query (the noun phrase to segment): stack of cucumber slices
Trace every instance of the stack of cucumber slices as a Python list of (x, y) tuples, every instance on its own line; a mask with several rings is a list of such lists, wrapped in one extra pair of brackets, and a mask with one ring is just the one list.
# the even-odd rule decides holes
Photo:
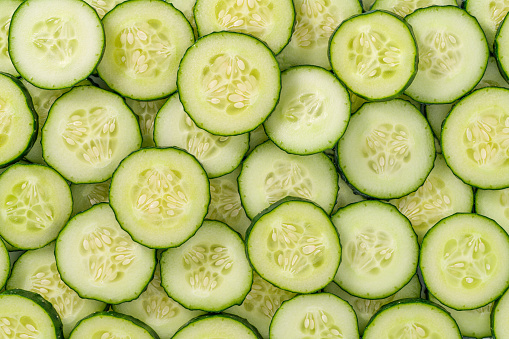
[(237, 0), (0, 0), (0, 289), (0, 338), (67, 339), (416, 339), (509, 338), (509, 23), (509, 1), (505, 0)]

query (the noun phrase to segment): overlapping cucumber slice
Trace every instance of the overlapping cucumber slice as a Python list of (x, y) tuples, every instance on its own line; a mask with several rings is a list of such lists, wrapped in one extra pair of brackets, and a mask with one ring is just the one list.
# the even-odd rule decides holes
[(8, 36), (10, 24), (12, 16), (15, 11), (24, 0), (4, 0), (0, 9), (0, 72), (8, 73), (14, 76), (19, 76), (19, 74), (14, 67), (10, 58), (8, 50)]

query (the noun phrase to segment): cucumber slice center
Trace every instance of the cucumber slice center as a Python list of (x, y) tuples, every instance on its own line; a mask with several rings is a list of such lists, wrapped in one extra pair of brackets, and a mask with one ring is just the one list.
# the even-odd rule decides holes
[(225, 30), (232, 31), (254, 35), (262, 38), (267, 32), (273, 21), (272, 14), (274, 7), (273, 1), (269, 0), (224, 0), (217, 3), (215, 10), (216, 22)]
[(419, 58), (418, 71), (426, 74), (429, 78), (437, 80), (445, 78), (451, 74), (455, 74), (460, 68), (462, 57), (461, 51), (462, 47), (462, 42), (459, 36), (446, 30), (439, 31), (431, 30), (419, 41)]
[(296, 45), (302, 48), (309, 49), (320, 48), (328, 45), (329, 39), (331, 35), (340, 23), (337, 15), (339, 11), (338, 7), (333, 5), (330, 0), (315, 0), (313, 1), (302, 1), (300, 8), (295, 8), (298, 12), (296, 18), (296, 23), (293, 35), (291, 40), (295, 41)]
[(75, 54), (78, 49), (78, 42), (75, 25), (72, 21), (61, 17), (51, 17), (36, 23), (35, 24), (32, 29), (32, 43), (40, 53), (39, 54), (39, 59), (47, 59), (47, 63), (58, 63), (61, 67), (65, 67), (73, 61)]
[[(143, 300), (143, 309), (147, 312), (148, 317), (157, 319), (163, 321), (172, 321), (172, 319), (178, 316), (181, 311), (180, 305), (168, 298), (163, 290), (161, 286), (161, 279), (159, 271), (157, 269), (153, 278), (145, 291), (145, 297)], [(162, 292), (164, 296), (162, 298)]]
[(304, 93), (290, 100), (285, 108), (281, 109), (285, 112), (283, 116), (290, 122), (308, 126), (319, 123), (318, 121), (321, 120), (326, 119), (328, 115), (325, 106), (325, 98), (317, 93)]
[(394, 4), (391, 11), (400, 16), (404, 17), (412, 13), (418, 9), (436, 5), (436, 1), (430, 0), (397, 0)]
[(446, 243), (443, 252), (441, 263), (445, 278), (450, 285), (468, 289), (474, 289), (484, 282), (489, 281), (498, 264), (497, 257), (492, 251), (490, 243), (479, 234), (467, 234), (462, 236), (458, 236), (451, 239)]
[(313, 197), (311, 193), (313, 190), (312, 182), (306, 169), (293, 162), (279, 161), (274, 161), (273, 170), (267, 174), (264, 183), (267, 202), (272, 204), (287, 196), (292, 196), (313, 200)]
[(368, 273), (375, 275), (379, 274), (382, 270), (390, 264), (393, 258), (392, 255), (396, 249), (396, 245), (394, 240), (388, 233), (381, 231), (377, 231), (373, 228), (368, 228), (358, 233), (355, 238), (348, 242), (345, 247), (345, 258), (350, 266), (357, 272)]
[(343, 338), (343, 334), (339, 327), (334, 325), (334, 320), (332, 316), (323, 310), (318, 308), (307, 312), (304, 316), (300, 321), (300, 330), (303, 335), (312, 337), (319, 336), (323, 338), (330, 338), (339, 339)]
[(188, 152), (193, 155), (202, 162), (215, 157), (221, 152), (221, 148), (227, 146), (232, 139), (226, 136), (217, 136), (209, 133), (197, 127), (196, 125), (189, 116), (185, 116), (183, 120), (180, 124), (180, 131), (186, 135), (185, 139), (188, 146)]
[(0, 98), (0, 147), (4, 146), (7, 142), (9, 138), (9, 135), (12, 124), (13, 114), (13, 110), (8, 103)]
[(11, 59), (10, 58), (8, 51), (8, 37), (9, 29), (11, 21), (11, 17), (9, 14), (8, 16), (2, 17), (0, 19), (0, 54), (4, 57)]
[(21, 316), (14, 316), (4, 317), (0, 318), (0, 327), (4, 333), (8, 336), (12, 338), (37, 338), (41, 335), (36, 325), (36, 322), (28, 315), (25, 314)]
[(381, 77), (388, 80), (397, 74), (396, 67), (400, 64), (401, 54), (401, 47), (396, 40), (392, 40), (383, 33), (370, 27), (368, 30), (353, 36), (349, 42), (349, 59), (355, 62), (357, 75), (365, 79), (375, 79)]
[(404, 163), (408, 163), (412, 157), (409, 137), (410, 133), (404, 125), (396, 124), (384, 123), (373, 129), (366, 138), (366, 142), (363, 148), (363, 155), (368, 163), (368, 168), (378, 175), (393, 175), (399, 170)]
[(62, 136), (65, 141), (64, 145), (72, 152), (75, 153), (77, 159), (89, 165), (96, 166), (100, 166), (111, 159), (118, 146), (117, 134), (117, 119), (106, 113), (107, 109), (103, 107), (94, 107), (88, 112), (84, 109), (77, 110), (71, 115), (66, 124)]
[(420, 323), (416, 322), (409, 322), (402, 325), (400, 324), (389, 330), (389, 338), (394, 339), (414, 338), (418, 338), (427, 339), (425, 338), (434, 339), (440, 339), (444, 337), (438, 333), (433, 331), (426, 326)]
[(117, 65), (127, 74), (134, 77), (158, 77), (160, 73), (166, 72), (171, 66), (172, 56), (176, 55), (176, 48), (172, 43), (166, 31), (167, 27), (158, 19), (153, 18), (145, 22), (137, 22), (119, 32), (116, 37), (114, 43), (115, 48), (114, 53), (114, 59)]
[(244, 111), (253, 102), (255, 102), (258, 95), (258, 85), (260, 78), (260, 73), (258, 69), (253, 67), (243, 58), (238, 55), (218, 54), (210, 58), (209, 66), (204, 68), (201, 78), (202, 87), (206, 96), (206, 100), (216, 108), (222, 110), (231, 115), (236, 115)]

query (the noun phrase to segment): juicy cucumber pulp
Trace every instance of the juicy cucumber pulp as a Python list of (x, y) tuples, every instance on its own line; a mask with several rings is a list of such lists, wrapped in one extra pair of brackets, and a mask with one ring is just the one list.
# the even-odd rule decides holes
[(453, 6), (457, 6), (456, 0), (376, 0), (372, 6), (371, 6), (370, 10), (386, 10), (394, 13), (400, 16), (400, 17), (404, 17), (412, 13), (417, 9), (429, 7), (434, 5), (445, 6), (449, 5)]
[(101, 183), (85, 184), (72, 184), (70, 185), (73, 201), (73, 209), (72, 214), (73, 216), (80, 212), (84, 211), (96, 204), (109, 201), (109, 190), (111, 181), (109, 180)]
[(10, 24), (12, 16), (23, 0), (3, 0), (0, 9), (0, 72), (4, 72), (10, 74), (14, 76), (19, 76), (19, 74), (14, 67), (10, 58), (8, 51), (8, 37)]
[(220, 32), (210, 34), (201, 38), (192, 46), (188, 49), (180, 64), (177, 81), (180, 100), (185, 110), (197, 126), (213, 134), (220, 135), (236, 135), (245, 133), (253, 130), (263, 122), (276, 106), (281, 89), (280, 70), (273, 54), (265, 44), (253, 37), (244, 34), (229, 32)]
[(489, 48), (492, 52), (494, 48), (494, 41), (498, 30), (509, 10), (508, 2), (498, 0), (494, 1), (485, 1), (465, 0), (464, 9), (471, 15), (476, 18), (485, 33)]
[(505, 189), (497, 190), (489, 190), (477, 189), (475, 195), (475, 212), (494, 220), (509, 234), (509, 188)]
[(83, 1), (75, 0), (26, 0), (13, 15), (9, 32), (9, 53), (16, 70), (29, 82), (38, 87), (49, 89), (59, 89), (70, 87), (89, 76), (94, 70), (103, 55), (104, 43), (104, 31), (100, 20), (95, 11)]
[(154, 122), (157, 114), (161, 107), (166, 103), (167, 99), (165, 98), (160, 100), (148, 101), (138, 101), (126, 98), (126, 102), (127, 104), (137, 116), (139, 123), (143, 141), (142, 142), (142, 147), (155, 147), (154, 136)]
[(329, 55), (332, 68), (334, 72), (351, 91), (360, 96), (369, 100), (384, 100), (396, 97), (406, 89), (416, 74), (418, 57), (416, 44), (411, 28), (400, 18), (388, 12), (382, 11), (374, 11), (352, 17), (341, 24), (332, 36), (329, 45)]
[(93, 8), (94, 8), (101, 19), (111, 10), (117, 5), (127, 0), (83, 0), (86, 2)]
[(210, 339), (222, 338), (227, 339), (261, 339), (261, 337), (254, 327), (243, 319), (236, 316), (224, 314), (212, 314), (198, 317), (192, 320), (178, 331), (172, 339), (187, 339), (191, 338)]
[(491, 315), (491, 326), (493, 335), (495, 339), (503, 339), (509, 335), (509, 322), (506, 321), (509, 317), (509, 292), (506, 291), (503, 296), (499, 299), (494, 308)]

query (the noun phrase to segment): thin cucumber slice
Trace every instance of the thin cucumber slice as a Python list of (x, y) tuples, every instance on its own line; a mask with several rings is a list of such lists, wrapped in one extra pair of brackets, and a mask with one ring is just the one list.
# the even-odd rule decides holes
[(294, 298), (283, 303), (274, 316), (270, 328), (270, 339), (299, 338), (358, 338), (359, 334), (357, 325), (357, 321), (355, 313), (351, 306), (345, 301), (332, 294), (326, 293), (319, 293), (310, 295), (301, 295)]
[(21, 82), (15, 78), (5, 73), (0, 73), (0, 112), (1, 116), (0, 123), (0, 168), (16, 162), (29, 152), (36, 139), (38, 126), (36, 118), (36, 115), (30, 95)]
[(177, 71), (179, 63), (187, 48), (194, 43), (194, 35), (191, 26), (183, 14), (165, 1), (155, 0), (134, 0), (124, 2), (118, 5), (103, 18), (103, 22), (106, 39), (106, 45), (104, 55), (97, 69), (99, 76), (105, 81), (108, 86), (125, 97), (137, 100), (152, 100), (166, 97), (177, 89), (176, 85)]
[(352, 17), (341, 24), (331, 37), (329, 49), (330, 60), (333, 71), (346, 86), (354, 93), (368, 100), (385, 100), (397, 97), (409, 86), (417, 71), (417, 64), (418, 60), (417, 47), (411, 27), (400, 18), (391, 13), (383, 11), (373, 11)]
[(443, 304), (457, 310), (465, 310), (479, 308), (488, 304), (501, 296), (509, 286), (509, 266), (505, 264), (509, 255), (509, 236), (497, 223), (490, 219), (476, 214), (456, 214), (439, 221), (426, 235), (422, 243), (420, 257), (420, 267), (424, 281), (430, 293)]
[(338, 183), (338, 193), (335, 206), (334, 207), (332, 213), (335, 213), (338, 209), (346, 206), (353, 203), (365, 200), (365, 198), (361, 195), (356, 194), (348, 184), (341, 178), (339, 178)]
[(98, 15), (101, 19), (118, 4), (123, 2), (127, 0), (83, 0), (86, 2), (93, 8), (95, 9)]
[(330, 213), (336, 200), (338, 175), (332, 161), (323, 153), (305, 156), (293, 155), (284, 152), (271, 142), (267, 141), (253, 150), (244, 162), (238, 180), (241, 199), (247, 215), (251, 219), (267, 207), (285, 197), (290, 196), (298, 197), (313, 201), (322, 207), (326, 213)]
[(101, 183), (87, 184), (72, 184), (70, 186), (73, 199), (73, 209), (72, 214), (73, 216), (80, 212), (84, 211), (96, 204), (109, 201), (109, 189), (111, 181), (109, 180)]
[(383, 307), (375, 314), (366, 327), (364, 334), (363, 339), (396, 338), (420, 338), (461, 339), (462, 337), (455, 321), (446, 311), (432, 303), (422, 299), (404, 299), (399, 301), (395, 301)]
[(283, 302), (294, 297), (295, 293), (289, 292), (281, 289), (271, 284), (262, 278), (255, 272), (253, 274), (253, 282), (251, 290), (241, 305), (231, 307), (224, 312), (230, 313), (246, 319), (249, 323), (254, 325), (262, 336), (264, 338), (269, 338), (269, 329), (272, 318)]
[(113, 311), (132, 316), (142, 321), (148, 325), (162, 338), (170, 338), (175, 334), (178, 329), (192, 319), (204, 313), (200, 311), (192, 311), (185, 308), (169, 297), (161, 285), (160, 269), (158, 264), (155, 272), (154, 277), (147, 287), (147, 289), (135, 300), (112, 306)]
[(3, 0), (0, 9), (0, 72), (8, 73), (14, 76), (19, 76), (19, 74), (14, 67), (10, 58), (8, 51), (8, 37), (10, 24), (12, 16), (23, 0)]
[(98, 338), (96, 339), (123, 338), (150, 339), (159, 339), (159, 336), (147, 325), (137, 319), (130, 316), (113, 312), (98, 312), (81, 320), (71, 333), (68, 339), (83, 339)]
[(381, 299), (364, 299), (353, 296), (340, 288), (337, 284), (333, 282), (324, 288), (324, 292), (326, 292), (334, 294), (346, 301), (352, 306), (357, 316), (359, 332), (362, 335), (367, 324), (373, 316), (382, 306), (394, 301), (407, 298), (419, 298), (421, 294), (421, 285), (418, 276), (414, 275), (410, 282), (397, 292), (389, 297)]
[(102, 182), (110, 178), (122, 159), (141, 146), (141, 138), (139, 126), (135, 116), (120, 96), (93, 86), (81, 86), (74, 88), (60, 97), (52, 106), (42, 130), (42, 137), (41, 142), (44, 160), (70, 181), (74, 183), (85, 183)]
[(419, 51), (419, 61), (417, 75), (405, 93), (413, 99), (422, 103), (436, 104), (441, 103), (452, 103), (473, 89), (483, 76), (488, 62), (489, 51), (485, 36), (476, 19), (463, 10), (455, 6), (433, 6), (420, 9), (409, 15), (405, 19), (413, 28)]
[(296, 293), (311, 293), (321, 289), (331, 282), (335, 275), (340, 263), (342, 250), (336, 230), (328, 216), (320, 207), (311, 202), (296, 198), (288, 197), (279, 201), (263, 211), (254, 218), (246, 236), (246, 249), (251, 265), (261, 277), (278, 287)]
[(494, 308), (491, 315), (491, 325), (493, 337), (495, 339), (501, 339), (506, 338), (509, 334), (509, 323), (507, 320), (509, 317), (509, 291), (506, 291), (503, 296), (499, 299)]
[(155, 146), (154, 137), (154, 122), (156, 115), (159, 110), (165, 103), (167, 99), (158, 100), (152, 101), (137, 101), (127, 98), (126, 99), (126, 103), (138, 117), (141, 132), (143, 141), (142, 142), (142, 147), (151, 147)]
[(228, 31), (243, 33), (251, 35), (266, 43), (271, 50), (277, 55), (289, 41), (291, 36), (295, 18), (295, 13), (292, 0), (261, 0), (256, 1), (242, 0), (197, 0), (194, 9), (194, 15), (199, 35), (203, 36), (213, 32)]
[(371, 7), (372, 7), (376, 0), (359, 0), (359, 1), (362, 5), (362, 7), (365, 12), (369, 11)]
[(191, 338), (210, 339), (214, 339), (218, 338), (225, 339), (261, 339), (261, 337), (253, 326), (243, 319), (233, 315), (221, 314), (214, 315), (206, 315), (198, 317), (192, 320), (178, 331), (172, 339), (187, 339)]
[(173, 146), (181, 148), (194, 156), (203, 166), (210, 178), (218, 177), (231, 172), (240, 165), (243, 158), (249, 147), (249, 134), (245, 134), (234, 136), (217, 136), (206, 131), (198, 127), (188, 115), (185, 111), (179, 99), (178, 93), (174, 93), (167, 101), (157, 114), (154, 125), (154, 138), (155, 144), (159, 147), (169, 147)]
[[(219, 32), (210, 34), (199, 39), (186, 53), (182, 59), (179, 69), (177, 82), (180, 99), (185, 110), (197, 126), (213, 134), (220, 135), (236, 135), (245, 133), (253, 130), (261, 124), (273, 110), (278, 101), (281, 87), (280, 70), (274, 56), (265, 44), (253, 37), (244, 34), (229, 32)], [(193, 78), (188, 74), (196, 74)]]
[(100, 203), (72, 218), (61, 232), (56, 243), (55, 254), (57, 267), (63, 281), (83, 298), (93, 299), (113, 304), (133, 300), (139, 296), (152, 279), (156, 263), (154, 250), (140, 245), (133, 241), (126, 232), (121, 229), (109, 204)]
[(316, 0), (293, 0), (296, 14), (294, 30), (290, 41), (286, 47), (278, 54), (277, 59), (282, 69), (286, 69), (293, 66), (302, 65), (314, 65), (329, 69), (331, 68), (328, 56), (328, 45), (330, 36), (341, 22), (354, 15), (362, 13), (362, 8), (359, 0), (334, 0), (330, 1)]
[(211, 199), (206, 218), (223, 222), (229, 226), (237, 232), (244, 238), (247, 230), (251, 223), (251, 220), (247, 217), (244, 209), (241, 203), (237, 180), (240, 173), (240, 167), (229, 174), (216, 178), (210, 179), (210, 187)]
[(416, 190), (421, 186), (432, 169), (435, 153), (433, 134), (426, 120), (418, 110), (409, 102), (401, 99), (396, 99), (386, 102), (366, 103), (351, 118), (348, 129), (338, 143), (337, 152), (339, 167), (349, 183), (362, 193), (375, 198), (384, 199), (398, 198)]
[(509, 145), (509, 108), (509, 90), (504, 88), (487, 87), (473, 92), (457, 103), (447, 117), (443, 125), (441, 143), (445, 159), (448, 165), (457, 176), (467, 184), (484, 189), (498, 189), (509, 187), (508, 157), (507, 152)]
[(52, 304), (60, 317), (63, 325), (64, 336), (67, 337), (78, 321), (87, 316), (95, 312), (102, 311), (108, 306), (105, 303), (93, 300), (80, 298), (77, 293), (68, 287), (61, 279), (57, 270), (54, 252), (55, 245), (52, 243), (40, 249), (28, 251), (19, 257), (15, 263), (10, 277), (6, 286), (7, 290), (19, 288), (39, 294)]
[(279, 103), (264, 123), (264, 128), (268, 136), (277, 146), (290, 153), (303, 155), (317, 153), (333, 147), (346, 130), (350, 116), (350, 106), (349, 93), (334, 75), (322, 68), (313, 66), (300, 66), (289, 69), (281, 74), (282, 88)]
[(254, 130), (249, 133), (250, 135), (249, 144), (250, 142), (250, 147), (248, 153), (252, 153), (250, 152), (257, 146), (263, 143), (269, 139), (265, 132), (265, 130), (263, 124), (259, 126)]
[(196, 24), (194, 16), (194, 7), (196, 3), (196, 0), (167, 0), (167, 2), (171, 3), (175, 8), (182, 12), (191, 25), (193, 29), (196, 38), (197, 36), (198, 38), (198, 33), (197, 31)]
[(448, 5), (455, 6), (457, 5), (456, 0), (376, 0), (372, 6), (370, 10), (384, 10), (392, 12), (400, 16), (400, 17), (404, 17), (412, 13), (416, 10), (422, 8), (433, 6), (433, 5), (444, 6)]
[(29, 82), (35, 86), (47, 89), (60, 89), (70, 87), (85, 79), (92, 73), (102, 57), (105, 43), (104, 31), (97, 13), (85, 1), (75, 0), (61, 0), (57, 2), (52, 0), (26, 0), (13, 15), (9, 32), (9, 54), (16, 70)]
[(429, 300), (444, 308), (454, 319), (458, 325), (459, 328), (462, 335), (466, 337), (480, 338), (491, 337), (490, 319), (491, 313), (495, 303), (491, 303), (483, 307), (471, 310), (458, 311), (441, 304), (438, 300), (431, 295), (429, 295)]
[(475, 211), (476, 213), (487, 217), (495, 221), (509, 234), (509, 188), (505, 189), (499, 190), (489, 190), (477, 189), (475, 195)]
[(395, 293), (406, 285), (416, 273), (419, 253), (419, 247), (416, 235), (413, 231), (410, 221), (392, 205), (377, 201), (364, 201), (349, 205), (337, 211), (332, 217), (332, 221), (338, 230), (343, 250), (342, 260), (334, 280), (343, 289), (349, 293), (361, 298), (376, 299), (385, 298)]
[(498, 29), (494, 42), (494, 53), (498, 63), (499, 69), (506, 82), (509, 78), (509, 64), (507, 55), (509, 51), (509, 25), (509, 21), (504, 18)]
[(109, 199), (112, 207), (120, 224), (137, 242), (153, 248), (166, 248), (180, 245), (193, 235), (201, 225), (206, 214), (210, 199), (209, 181), (204, 170), (196, 159), (184, 151), (175, 148), (159, 149), (152, 149), (148, 148), (132, 153), (129, 157), (125, 158), (114, 173), (110, 187)]
[(464, 9), (478, 21), (485, 34), (490, 50), (493, 50), (494, 41), (498, 29), (509, 11), (509, 4), (505, 1), (497, 0), (493, 1), (485, 0), (465, 0), (463, 6)]
[(19, 249), (34, 249), (42, 247), (54, 240), (69, 218), (72, 210), (72, 199), (69, 187), (64, 179), (55, 171), (48, 167), (40, 165), (30, 165), (16, 164), (8, 168), (0, 177), (0, 235), (10, 244)]
[(180, 247), (166, 250), (161, 257), (161, 283), (167, 294), (188, 309), (218, 312), (234, 305), (240, 305), (250, 291), (252, 283), (252, 270), (246, 257), (244, 244), (241, 237), (223, 222), (206, 220), (193, 237)]
[(11, 246), (2, 239), (0, 237), (0, 288), (3, 288), (6, 284), (7, 280), (9, 277), (11, 270), (11, 265), (15, 260), (15, 256), (11, 261), (11, 257), (9, 252), (12, 247), (12, 250), (17, 250)]
[(427, 231), (442, 219), (455, 213), (462, 212), (468, 213), (472, 211), (473, 203), (473, 189), (457, 178), (447, 166), (442, 155), (437, 154), (433, 169), (422, 186), (416, 191), (400, 199), (391, 200), (390, 203), (397, 207), (399, 211), (409, 219), (417, 236), (420, 244)]
[(6, 338), (33, 338), (56, 339), (64, 339), (62, 328), (62, 324), (57, 313), (51, 304), (38, 294), (20, 289), (14, 289), (0, 293), (0, 318), (2, 322), (2, 332), (6, 334)]

